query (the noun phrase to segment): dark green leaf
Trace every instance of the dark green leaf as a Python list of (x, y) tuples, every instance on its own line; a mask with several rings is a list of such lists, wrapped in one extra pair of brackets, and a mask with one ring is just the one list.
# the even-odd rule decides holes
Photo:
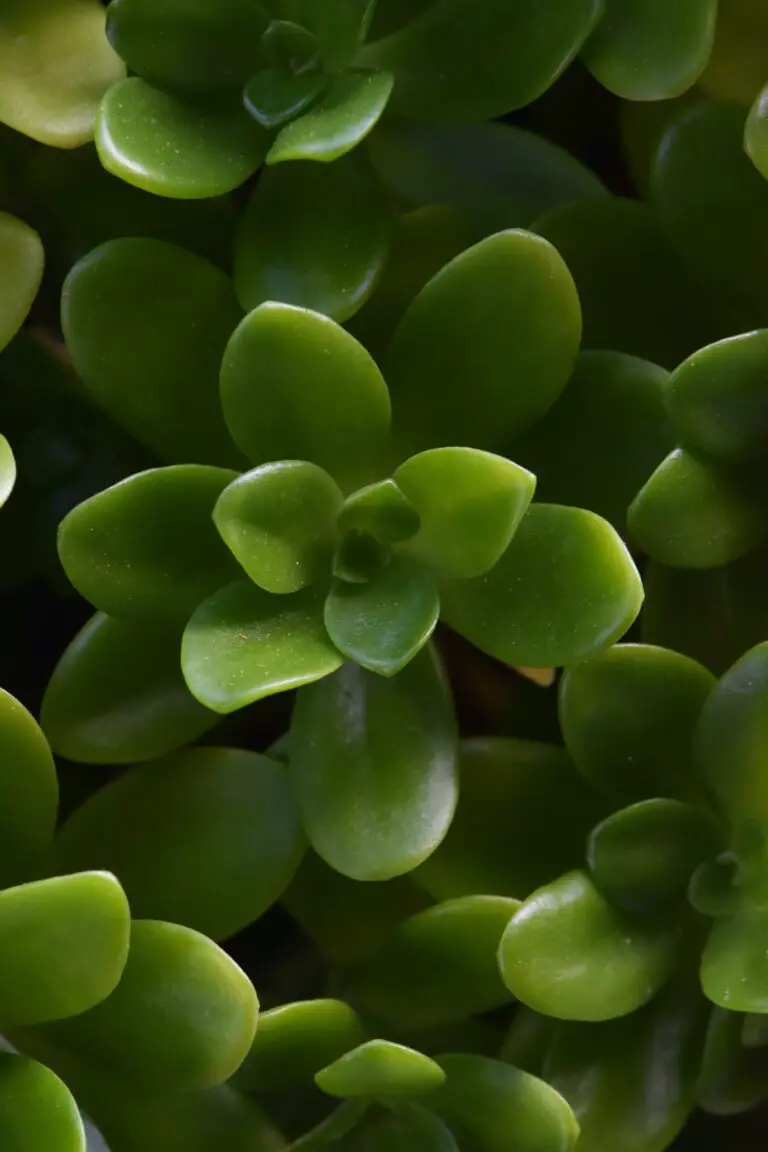
[(0, 887), (5, 887), (23, 882), (38, 873), (51, 845), (56, 823), (58, 796), (58, 784), (53, 756), (41, 729), (31, 715), (12, 695), (0, 690)]
[[(0, 212), (0, 349), (4, 348), (16, 334), (28, 314), (37, 293), (42, 278), (45, 258), (42, 243), (37, 233), (24, 222), (5, 212)], [(0, 31), (0, 59), (5, 59), (2, 44), (2, 31)], [(0, 109), (2, 106), (2, 84), (0, 84)]]
[(397, 1111), (392, 1110), (369, 1112), (357, 1129), (335, 1146), (334, 1152), (378, 1152), (444, 1152), (460, 1152), (450, 1131), (434, 1113), (416, 1105), (406, 1105), (398, 1103)]
[(542, 1015), (522, 1005), (518, 1005), (515, 1010), (511, 1026), (505, 1038), (500, 1054), (502, 1060), (521, 1070), (537, 1076), (541, 1076), (546, 1056), (551, 1046), (554, 1033), (559, 1023), (555, 1018)]
[(431, 1059), (409, 1048), (383, 1040), (371, 1040), (354, 1049), (317, 1073), (315, 1079), (319, 1087), (329, 1095), (351, 1098), (390, 1097), (406, 1097), (431, 1092), (443, 1082), (445, 1075), (441, 1068)]
[(4, 1152), (29, 1152), (33, 1149), (44, 1149), (48, 1152), (87, 1152), (85, 1131), (76, 1103), (65, 1084), (51, 1071), (38, 1062), (2, 1051), (0, 1055), (0, 1123)]
[(715, 921), (704, 949), (701, 962), (701, 982), (704, 993), (715, 1005), (733, 1012), (768, 1013), (768, 911), (761, 909), (723, 917)]
[(295, 73), (286, 70), (273, 69), (256, 72), (244, 89), (244, 101), (246, 109), (265, 129), (271, 130), (279, 128), (307, 109), (325, 89), (328, 80), (319, 72)]
[(320, 5), (314, 0), (299, 0), (299, 11), (302, 19), (315, 35), (319, 44), (324, 68), (331, 72), (340, 71), (348, 67), (366, 37), (377, 6), (377, 0), (325, 0)]
[(682, 569), (666, 567), (651, 561), (644, 566), (646, 600), (641, 619), (640, 635), (643, 641), (682, 653), (698, 661), (718, 676), (729, 667), (744, 649), (744, 644), (736, 643), (733, 632), (733, 615), (727, 602), (726, 581), (730, 569)]
[(396, 544), (410, 539), (419, 531), (420, 517), (415, 508), (391, 478), (367, 486), (355, 492), (346, 499), (338, 520), (340, 530), (351, 532), (368, 533), (383, 544)]
[(768, 1100), (768, 1054), (763, 1050), (748, 1050), (742, 1043), (741, 1035), (745, 1017), (737, 1012), (715, 1007), (712, 1011), (704, 1045), (696, 1093), (697, 1104), (702, 1110), (711, 1114), (725, 1116), (743, 1112)]
[(267, 155), (266, 163), (270, 165), (293, 160), (335, 161), (355, 148), (372, 130), (384, 111), (392, 91), (393, 78), (390, 72), (348, 72), (333, 78), (319, 102), (308, 111), (282, 128)]

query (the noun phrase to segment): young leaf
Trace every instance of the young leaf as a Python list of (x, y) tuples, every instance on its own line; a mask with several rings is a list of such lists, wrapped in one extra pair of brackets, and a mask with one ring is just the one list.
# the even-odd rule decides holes
[(367, 486), (355, 492), (346, 499), (338, 520), (340, 530), (347, 532), (368, 533), (383, 544), (396, 544), (410, 539), (418, 532), (420, 524), (419, 514), (394, 481), (387, 479)]
[(392, 91), (394, 77), (388, 72), (347, 72), (334, 77), (321, 99), (308, 111), (282, 128), (267, 155), (266, 164), (271, 165), (293, 160), (335, 161), (355, 148), (372, 130), (384, 111)]
[(21, 883), (31, 876), (37, 875), (50, 848), (56, 824), (58, 793), (56, 770), (51, 750), (40, 728), (29, 712), (12, 695), (0, 690), (0, 884), (2, 888)]
[(319, 44), (324, 68), (329, 72), (341, 72), (349, 66), (366, 37), (377, 7), (377, 0), (325, 0), (321, 5), (312, 0), (299, 0), (299, 15), (308, 28), (312, 30)]
[(48, 1152), (87, 1152), (85, 1129), (77, 1105), (68, 1088), (49, 1068), (23, 1056), (0, 1052), (0, 1126), (5, 1152), (25, 1152), (34, 1148), (44, 1149)]
[[(5, 212), (0, 212), (0, 349), (4, 348), (16, 334), (28, 314), (36, 295), (42, 279), (45, 258), (42, 243), (38, 234), (24, 222)], [(0, 30), (0, 59), (2, 59), (2, 34)], [(0, 84), (0, 107), (2, 104), (2, 84)]]
[(431, 1092), (444, 1081), (445, 1075), (441, 1068), (429, 1058), (409, 1048), (383, 1040), (371, 1040), (354, 1049), (317, 1073), (315, 1079), (318, 1086), (329, 1095), (351, 1098), (367, 1097), (394, 1098), (411, 1096)]
[(733, 1012), (768, 1013), (768, 913), (764, 908), (721, 917), (715, 921), (702, 954), (700, 977), (704, 993), (715, 1005)]
[(281, 69), (266, 69), (257, 72), (246, 85), (243, 94), (246, 109), (262, 127), (270, 131), (281, 127), (306, 110), (324, 90), (328, 79), (319, 72), (295, 73)]

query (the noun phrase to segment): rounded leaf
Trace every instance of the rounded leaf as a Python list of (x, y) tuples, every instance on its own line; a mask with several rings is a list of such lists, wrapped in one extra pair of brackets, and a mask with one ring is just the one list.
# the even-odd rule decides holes
[(5, 437), (0, 434), (0, 508), (6, 502), (12, 491), (16, 481), (17, 472), (15, 459), (10, 445)]
[(679, 959), (681, 925), (679, 917), (659, 919), (631, 916), (609, 905), (585, 872), (571, 872), (531, 895), (508, 924), (500, 945), (499, 960), (502, 975), (513, 996), (532, 1009), (561, 1019), (597, 1022), (628, 1015), (649, 1001), (666, 981)]
[(450, 824), (457, 802), (456, 734), (450, 699), (435, 655), (426, 648), (397, 676), (387, 680), (349, 663), (328, 679), (299, 692), (291, 726), (291, 773), (310, 843), (324, 860), (344, 875), (359, 880), (385, 880), (412, 870), (438, 846)]
[(742, 1044), (742, 1034), (745, 1018), (742, 1014), (722, 1008), (712, 1008), (702, 1054), (701, 1066), (696, 1089), (696, 1102), (704, 1112), (724, 1116), (741, 1113), (768, 1100), (768, 1053), (764, 1049), (751, 1050)]
[[(42, 243), (38, 234), (24, 222), (5, 212), (0, 212), (0, 349), (4, 348), (16, 334), (26, 318), (34, 300), (42, 279), (45, 257)], [(0, 24), (0, 61), (3, 55), (2, 48), (3, 30)], [(0, 108), (2, 105), (2, 83), (0, 83)]]
[(267, 165), (294, 160), (335, 161), (356, 147), (371, 131), (383, 113), (392, 92), (393, 74), (384, 71), (354, 72), (349, 71), (334, 77), (320, 100), (308, 111), (281, 129), (266, 158)]
[(55, 766), (51, 750), (39, 726), (28, 711), (11, 695), (0, 689), (0, 887), (19, 883), (38, 873), (51, 844), (56, 824), (58, 799), (58, 785)]
[(246, 109), (265, 129), (270, 130), (282, 127), (312, 104), (327, 86), (327, 78), (319, 72), (295, 73), (279, 69), (265, 69), (256, 73), (244, 88), (243, 97)]
[(444, 1081), (445, 1075), (441, 1068), (431, 1059), (412, 1049), (384, 1040), (371, 1040), (354, 1049), (317, 1073), (315, 1079), (318, 1086), (327, 1094), (346, 1098), (371, 1097), (406, 1097), (431, 1092)]
[(396, 544), (410, 539), (419, 531), (420, 517), (415, 508), (392, 479), (374, 483), (356, 491), (347, 498), (340, 513), (338, 523), (342, 531), (353, 533), (367, 533), (383, 544)]
[(5, 1152), (29, 1152), (33, 1149), (44, 1149), (48, 1152), (87, 1152), (86, 1135), (77, 1105), (66, 1085), (47, 1067), (23, 1056), (0, 1052), (0, 1128)]
[(722, 917), (716, 920), (711, 930), (702, 955), (700, 975), (702, 988), (705, 994), (715, 1005), (733, 1012), (768, 1013), (768, 912), (761, 909)]

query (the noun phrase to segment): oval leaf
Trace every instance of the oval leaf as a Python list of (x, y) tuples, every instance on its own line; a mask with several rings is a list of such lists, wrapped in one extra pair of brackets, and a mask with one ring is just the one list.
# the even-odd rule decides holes
[(27, 710), (12, 695), (0, 690), (0, 887), (19, 883), (38, 873), (51, 844), (56, 824), (58, 797), (58, 785), (55, 766), (51, 750), (39, 726)]
[(10, 445), (5, 437), (0, 434), (0, 507), (6, 502), (12, 491), (16, 481), (17, 472), (15, 459)]
[(383, 1040), (371, 1040), (354, 1049), (317, 1073), (314, 1080), (326, 1094), (348, 1098), (369, 1097), (405, 1097), (431, 1092), (445, 1080), (445, 1074), (434, 1061), (412, 1049)]
[[(44, 251), (39, 235), (22, 221), (7, 213), (0, 211), (0, 349), (4, 348), (15, 335), (27, 317), (41, 282), (44, 266)], [(0, 61), (3, 57), (2, 44), (4, 31), (0, 28)], [(0, 84), (0, 107), (2, 107), (2, 84)]]
[(742, 1034), (745, 1018), (742, 1014), (722, 1008), (714, 1008), (711, 1014), (702, 1053), (700, 1072), (696, 1088), (696, 1102), (702, 1110), (711, 1114), (725, 1116), (741, 1113), (768, 1100), (768, 1053), (764, 1050), (750, 1050), (742, 1044)]
[(293, 160), (333, 161), (351, 151), (368, 135), (384, 112), (393, 88), (392, 73), (380, 72), (347, 72), (334, 77), (322, 98), (316, 105), (281, 130), (267, 155), (267, 165)]
[(368, 533), (383, 544), (400, 543), (410, 539), (419, 531), (420, 515), (391, 478), (367, 486), (350, 495), (345, 502), (339, 517), (339, 529), (348, 532)]
[(48, 1067), (22, 1056), (1, 1052), (0, 1057), (0, 1126), (5, 1152), (26, 1152), (34, 1148), (46, 1149), (46, 1152), (87, 1152), (85, 1129), (75, 1101), (65, 1084)]
[(768, 912), (761, 910), (747, 911), (731, 916), (725, 916), (715, 921), (702, 954), (700, 977), (704, 993), (715, 1005), (733, 1012), (768, 1013)]
[(277, 129), (292, 120), (312, 104), (327, 86), (327, 78), (320, 73), (294, 73), (280, 69), (266, 69), (256, 73), (245, 87), (243, 94), (244, 104), (249, 113), (267, 130)]

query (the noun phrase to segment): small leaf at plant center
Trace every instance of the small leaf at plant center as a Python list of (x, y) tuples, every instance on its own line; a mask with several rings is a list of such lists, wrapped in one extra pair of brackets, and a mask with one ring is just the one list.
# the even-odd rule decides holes
[(347, 72), (334, 77), (318, 103), (281, 129), (266, 158), (267, 165), (296, 160), (335, 161), (356, 147), (373, 128), (384, 111), (393, 87), (393, 78), (390, 72), (371, 72), (359, 73)]
[(315, 1079), (319, 1087), (329, 1095), (351, 1098), (364, 1097), (406, 1097), (430, 1092), (444, 1082), (445, 1075), (442, 1069), (431, 1059), (409, 1048), (383, 1040), (372, 1040), (347, 1053), (338, 1060), (317, 1073)]
[(321, 74), (314, 72), (297, 74), (277, 69), (266, 69), (255, 74), (244, 89), (245, 107), (258, 123), (268, 130), (279, 128), (309, 107), (325, 88), (328, 80)]

